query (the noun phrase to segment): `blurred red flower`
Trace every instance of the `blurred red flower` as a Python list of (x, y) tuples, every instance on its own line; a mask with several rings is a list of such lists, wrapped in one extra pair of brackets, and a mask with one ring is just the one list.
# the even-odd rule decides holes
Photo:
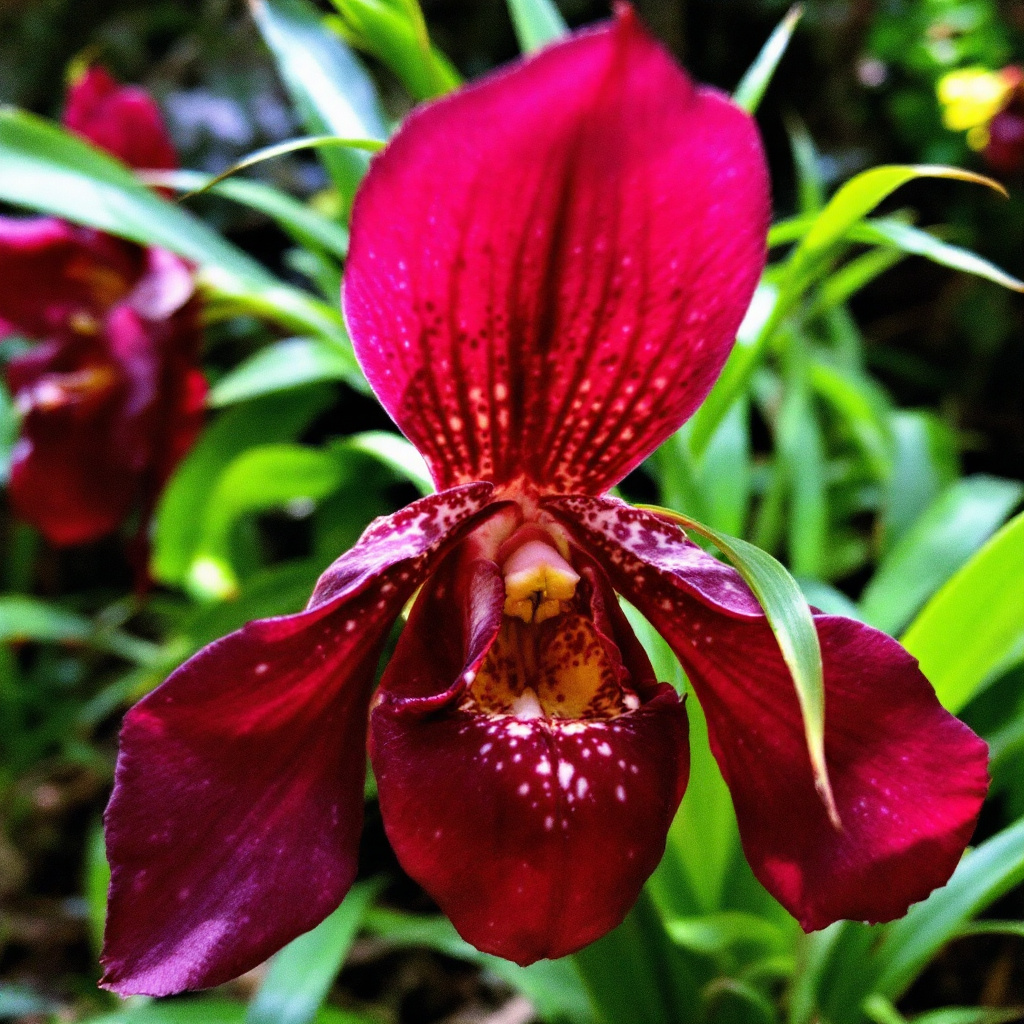
[[(6, 379), (22, 418), (11, 466), (10, 495), (15, 512), (58, 546), (89, 542), (116, 529), (134, 511), (139, 511), (143, 528), (164, 482), (198, 435), (206, 386), (198, 364), (201, 339), (200, 311), (191, 269), (175, 255), (160, 249), (150, 249), (52, 218), (19, 219), (0, 217), (0, 335), (16, 333), (39, 343), (7, 362)], [(154, 100), (141, 89), (118, 87), (102, 69), (91, 68), (69, 90), (65, 124), (135, 167), (171, 168), (178, 163)]]

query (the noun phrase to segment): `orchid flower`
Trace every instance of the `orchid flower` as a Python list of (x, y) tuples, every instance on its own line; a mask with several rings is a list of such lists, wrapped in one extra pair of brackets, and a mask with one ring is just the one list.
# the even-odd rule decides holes
[[(305, 612), (252, 623), (203, 649), (127, 714), (106, 829), (112, 876), (102, 984), (116, 992), (163, 994), (217, 984), (247, 970), (325, 917), (340, 903), (356, 875), (367, 739), (386, 831), (400, 861), (475, 947), (522, 963), (571, 953), (619, 924), (659, 859), (688, 778), (686, 710), (673, 689), (658, 681), (615, 596), (622, 595), (647, 617), (675, 650), (706, 713), (712, 748), (733, 795), (744, 847), (757, 878), (810, 930), (843, 918), (891, 920), (948, 878), (970, 837), (987, 785), (985, 744), (941, 707), (914, 660), (892, 639), (853, 620), (816, 614), (826, 685), (825, 748), (840, 828), (816, 793), (796, 692), (764, 613), (738, 573), (695, 546), (675, 523), (606, 494), (693, 413), (721, 370), (764, 264), (770, 198), (764, 157), (752, 118), (714, 90), (696, 87), (624, 7), (615, 18), (414, 112), (371, 166), (354, 206), (343, 306), (358, 356), (377, 397), (427, 461), (438, 491), (377, 522), (322, 575)], [(393, 623), (411, 601), (408, 619), (375, 693), (375, 669)]]
[[(198, 364), (201, 329), (192, 271), (180, 258), (162, 249), (149, 249), (52, 218), (0, 219), (0, 336), (16, 333), (40, 343), (7, 363), (6, 377), (22, 419), (11, 467), (10, 494), (15, 512), (58, 546), (90, 542), (116, 529), (134, 509), (141, 508), (143, 526), (164, 482), (198, 435), (206, 386)], [(105, 72), (94, 67), (70, 88), (64, 124), (137, 167), (176, 167), (176, 157), (153, 99), (139, 89), (117, 87)]]

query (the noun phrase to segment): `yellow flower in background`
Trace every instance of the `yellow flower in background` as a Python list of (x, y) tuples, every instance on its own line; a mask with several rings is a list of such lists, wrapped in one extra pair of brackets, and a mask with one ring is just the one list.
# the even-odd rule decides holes
[(942, 108), (943, 123), (949, 129), (955, 131), (965, 131), (985, 125), (1000, 109), (1013, 88), (1014, 82), (1001, 71), (995, 72), (978, 67), (955, 70), (944, 75), (937, 84), (937, 95)]

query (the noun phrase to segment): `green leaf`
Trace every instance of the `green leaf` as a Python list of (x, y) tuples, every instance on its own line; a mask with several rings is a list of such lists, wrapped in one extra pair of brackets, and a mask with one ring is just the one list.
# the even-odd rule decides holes
[(401, 5), (393, 5), (381, 0), (332, 0), (350, 40), (378, 58), (394, 72), (415, 100), (425, 100), (448, 92), (460, 83), (459, 75), (447, 59), (430, 44), (422, 14), (415, 0), (402, 0)]
[(246, 1014), (245, 1024), (307, 1024), (314, 1020), (317, 1010), (325, 998), (350, 949), (366, 913), (382, 886), (379, 880), (372, 879), (353, 886), (339, 908), (314, 929), (294, 940), (273, 958), (269, 969)]
[(317, 339), (296, 338), (283, 340), (262, 349), (219, 380), (210, 390), (207, 403), (213, 407), (223, 407), (254, 398), (313, 383), (345, 380), (348, 370), (347, 361), (340, 356), (336, 348)]
[(883, 482), (881, 509), (882, 552), (890, 550), (947, 486), (960, 476), (956, 434), (951, 427), (931, 412), (900, 410), (891, 413), (888, 420), (893, 447), (892, 471)]
[(0, 110), (0, 199), (105, 231), (144, 244), (164, 247), (195, 263), (201, 270), (201, 280), (218, 295), (245, 308), (301, 332), (319, 335), (335, 344), (351, 362), (351, 381), (358, 386), (363, 382), (339, 311), (307, 294), (278, 280), (265, 268), (189, 212), (161, 198), (121, 163), (74, 135), (45, 120), (24, 112), (6, 108)]
[(182, 585), (187, 577), (198, 542), (196, 523), (218, 478), (226, 466), (257, 439), (265, 443), (290, 440), (299, 435), (311, 421), (332, 402), (330, 389), (314, 387), (290, 394), (269, 395), (230, 409), (209, 425), (164, 489), (156, 512), (151, 571), (155, 579), (170, 585)]
[(31, 641), (84, 644), (90, 640), (93, 634), (93, 623), (86, 617), (29, 597), (6, 595), (0, 598), (0, 643)]
[(85, 877), (85, 895), (88, 908), (89, 935), (94, 955), (98, 957), (102, 949), (106, 915), (107, 899), (110, 880), (110, 870), (106, 855), (102, 823), (97, 819), (90, 828), (86, 850)]
[[(785, 122), (797, 178), (799, 210), (805, 214), (818, 212), (825, 204), (825, 184), (821, 171), (820, 159), (813, 141), (803, 122), (794, 116), (785, 117)], [(776, 238), (784, 231), (785, 222), (772, 227), (772, 233), (777, 231)], [(804, 232), (808, 229), (813, 218), (805, 217), (796, 219), (804, 223)], [(800, 238), (802, 231), (793, 236), (793, 240)]]
[(699, 994), (707, 979), (707, 965), (702, 973), (693, 958), (673, 944), (651, 897), (642, 890), (639, 900), (621, 925), (574, 955), (573, 959), (603, 1024), (674, 1024), (687, 1019), (699, 1001)]
[(562, 37), (568, 32), (568, 28), (553, 0), (508, 0), (508, 6), (520, 47), (524, 53), (532, 52)]
[(778, 298), (753, 344), (746, 346), (736, 346), (713, 389), (694, 418), (692, 445), (696, 454), (701, 454), (731, 405), (748, 387), (754, 371), (761, 361), (776, 330), (821, 270), (827, 266), (827, 259), (836, 243), (846, 237), (850, 229), (900, 186), (918, 178), (952, 178), (986, 185), (1006, 196), (1006, 190), (994, 180), (958, 168), (926, 165), (885, 165), (862, 172), (841, 187), (814, 219), (787, 260)]
[(640, 505), (695, 532), (714, 543), (729, 559), (751, 589), (763, 609), (793, 680), (800, 706), (816, 787), (833, 823), (840, 827), (828, 777), (824, 751), (824, 685), (820, 646), (812, 614), (797, 583), (784, 567), (768, 553), (741, 539), (727, 536), (683, 515), (667, 509)]
[(904, 253), (923, 256), (935, 263), (989, 280), (1003, 287), (1016, 291), (1024, 291), (1024, 283), (971, 251), (946, 243), (931, 233), (894, 218), (880, 218), (867, 221), (857, 226), (850, 234), (850, 240), (895, 246)]
[(424, 495), (433, 493), (434, 487), (425, 461), (413, 445), (400, 435), (383, 431), (368, 431), (345, 438), (344, 447), (369, 454), (410, 482)]
[(322, 250), (338, 259), (347, 257), (349, 238), (347, 229), (320, 215), (301, 202), (265, 182), (244, 178), (224, 180), (214, 184), (214, 176), (194, 171), (170, 171), (147, 172), (141, 177), (149, 184), (182, 192), (195, 193), (206, 191), (264, 214), (272, 219), (298, 244), (309, 248)]
[(0, 379), (0, 486), (6, 485), (9, 479), (10, 461), (18, 431), (19, 419), (13, 400), (4, 382)]
[(690, 918), (667, 919), (666, 926), (668, 933), (677, 944), (694, 952), (712, 956), (718, 955), (735, 946), (755, 946), (769, 952), (784, 952), (786, 948), (786, 936), (771, 922), (755, 914), (739, 911), (724, 911)]
[(793, 6), (772, 33), (753, 63), (744, 75), (733, 94), (733, 100), (741, 107), (751, 113), (756, 111), (782, 57), (787, 49), (793, 33), (803, 13), (803, 8), (801, 3)]
[(877, 982), (872, 985), (872, 990), (897, 1000), (940, 949), (962, 929), (965, 923), (1009, 890), (1024, 881), (1024, 818), (985, 842), (965, 856), (946, 886), (935, 891), (923, 902), (911, 907), (906, 916), (890, 925), (873, 955), (872, 963), (878, 970)]
[[(307, 130), (313, 134), (381, 140), (388, 138), (384, 118), (373, 81), (346, 44), (326, 28), (316, 8), (305, 0), (249, 0), (253, 17), (274, 57), (283, 82)], [(348, 206), (367, 167), (368, 159), (365, 154), (348, 150), (326, 150), (321, 153), (324, 164)]]
[(379, 140), (328, 135), (316, 135), (287, 140), (269, 145), (251, 153), (222, 172), (211, 178), (209, 182), (194, 193), (187, 194), (184, 198), (190, 198), (253, 166), (281, 156), (308, 149), (319, 149), (349, 148), (370, 153), (377, 152), (384, 148), (385, 143)]
[(483, 967), (526, 996), (533, 1004), (542, 1019), (552, 1021), (571, 1021), (577, 1024), (592, 1024), (593, 1019), (587, 995), (571, 959), (543, 960), (524, 968), (504, 959), (480, 952), (460, 937), (449, 920), (440, 916), (417, 915), (375, 907), (369, 911), (363, 924), (367, 931), (400, 947), (424, 947)]
[(988, 677), (1020, 643), (1024, 632), (1024, 590), (1022, 570), (1024, 563), (1024, 516), (1023, 512), (1007, 524), (933, 596), (902, 638), (904, 645), (920, 661), (922, 670), (934, 686), (943, 705), (954, 712), (962, 708)]
[(927, 599), (967, 561), (1005, 520), (1024, 494), (1024, 483), (977, 475), (957, 481), (943, 492), (882, 560), (877, 570), (865, 588), (860, 603), (864, 621), (894, 635), (902, 630)]
[(41, 996), (26, 988), (4, 984), (0, 984), (0, 1020), (13, 1019), (21, 1021), (58, 1013), (59, 1005), (49, 999)]
[(288, 443), (278, 443), (250, 448), (236, 457), (221, 472), (203, 510), (198, 529), (199, 537), (186, 581), (189, 590), (199, 599), (223, 599), (238, 596), (239, 584), (231, 559), (232, 530), (237, 522), (245, 516), (298, 502), (315, 502), (338, 490), (346, 478), (347, 472), (342, 460), (330, 452)]

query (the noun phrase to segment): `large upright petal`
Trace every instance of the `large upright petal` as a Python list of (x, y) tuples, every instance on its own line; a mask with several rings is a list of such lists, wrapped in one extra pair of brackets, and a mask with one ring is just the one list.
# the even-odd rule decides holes
[(355, 202), (343, 304), (355, 349), (373, 388), (402, 430), (426, 457), (439, 488), (478, 478), (504, 482), (523, 476), (549, 491), (600, 493), (619, 480), (696, 409), (722, 367), (763, 265), (769, 206), (765, 161), (753, 120), (716, 91), (695, 87), (624, 6), (614, 22), (575, 35), (518, 64), (412, 113), (386, 150), (375, 159)]
[(362, 809), (367, 709), (379, 653), (388, 628), (432, 565), (486, 507), (492, 487), (481, 483), (428, 497), (370, 526), (358, 544), (325, 572), (305, 613), (252, 623), (201, 651), (130, 712), (124, 723), (114, 791), (105, 818), (112, 877), (104, 956), (104, 986), (120, 993), (164, 994), (221, 983), (253, 967), (297, 935), (313, 927), (338, 905), (354, 878)]
[(914, 659), (890, 637), (851, 619), (816, 614), (825, 672), (825, 752), (842, 829), (834, 829), (815, 790), (794, 686), (763, 613), (738, 573), (700, 551), (677, 526), (610, 498), (552, 498), (548, 505), (604, 565), (616, 589), (634, 603), (669, 642), (687, 672), (706, 714), (713, 751), (732, 793), (745, 852), (757, 877), (809, 931), (843, 918), (876, 922), (893, 919), (948, 879), (971, 836), (987, 787), (987, 746), (941, 706)]
[[(505, 591), (495, 563), (480, 560), (460, 567), (447, 566), (423, 588), (382, 683), (380, 698), (371, 715), (371, 754), (387, 834), (405, 870), (426, 888), (462, 935), (476, 947), (524, 964), (573, 952), (620, 924), (663, 853), (667, 831), (685, 788), (689, 768), (685, 709), (671, 687), (656, 685), (649, 662), (600, 574), (584, 567), (582, 587), (590, 594), (577, 610), (543, 622), (539, 663), (531, 670), (532, 655), (499, 639)], [(625, 711), (611, 717), (574, 717), (539, 713), (481, 713), (465, 703), (466, 689), (493, 664), (484, 658), (503, 641), (500, 657), (518, 661), (534, 685), (544, 677), (571, 688), (574, 675), (601, 667), (602, 695), (624, 684), (632, 695)]]

